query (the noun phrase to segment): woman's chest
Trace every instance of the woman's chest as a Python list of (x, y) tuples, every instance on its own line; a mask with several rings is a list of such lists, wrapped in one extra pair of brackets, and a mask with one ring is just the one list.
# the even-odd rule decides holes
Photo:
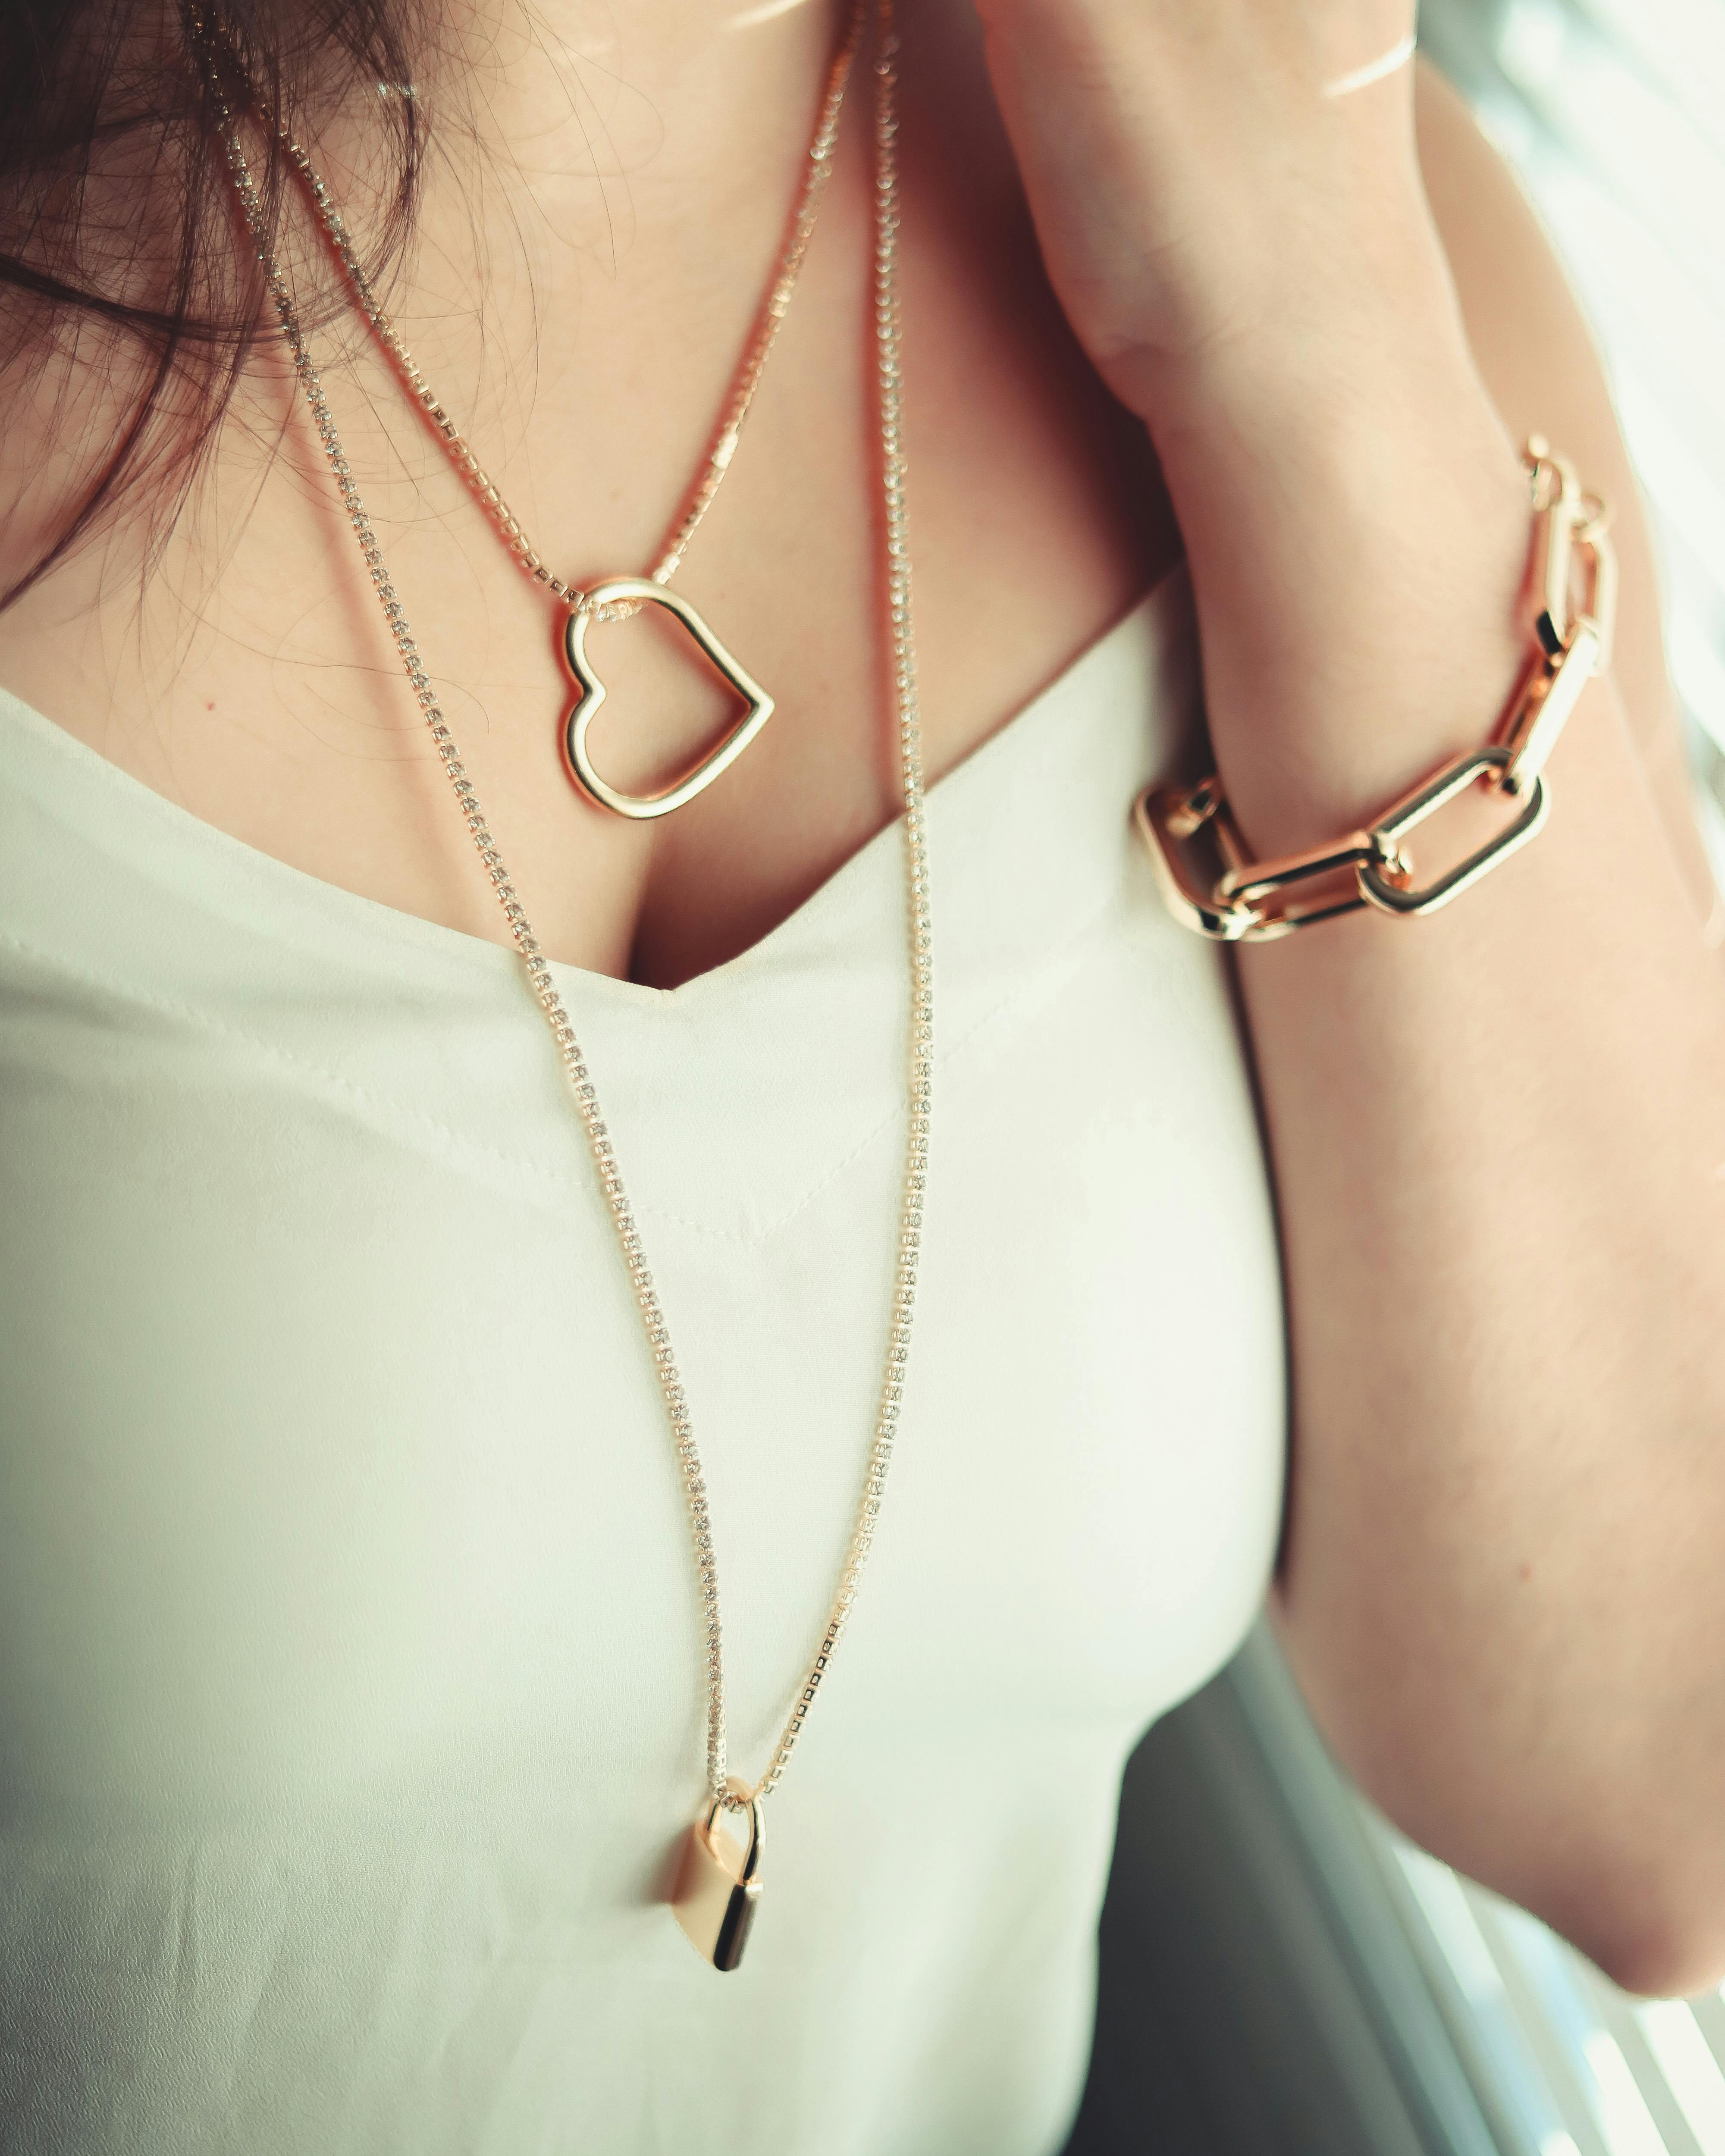
[[(702, 1634), (686, 1508), (655, 1377), (597, 1194), (578, 1163), (456, 1158), (440, 1134), (263, 1085), (249, 1103), (188, 1085), (165, 1103), (8, 1097), (5, 1457), (3, 1712), (14, 1795), (216, 1794), (231, 1784), (334, 1797), (405, 1778), (459, 1783), (546, 1744), (678, 1779), (698, 1762)], [(1142, 1720), (1202, 1671), (1261, 1591), (1280, 1491), (1281, 1353), (1273, 1240), (1245, 1096), (1225, 1058), (1223, 1011), (1171, 1045), (1150, 1018), (1109, 1007), (1127, 983), (1098, 952), (1034, 1013), (1002, 1016), (944, 1070), (923, 1269), (897, 1456), (863, 1594), (817, 1719), (845, 1747), (956, 1715), (1010, 1726)], [(899, 1142), (890, 1099), (827, 1099), (803, 1117), (793, 1069), (731, 1106), (732, 1187), (693, 1159), (721, 1134), (667, 1136), (626, 1104), (612, 1113), (696, 1420), (711, 1500), (738, 1765), (756, 1772), (824, 1623), (863, 1483), (891, 1302)]]
[[(700, 1760), (701, 1622), (685, 1504), (639, 1315), (548, 1047), (506, 969), (450, 975), (442, 941), (373, 977), (262, 944), (213, 1011), (193, 922), (141, 992), (148, 921), (134, 962), (8, 960), (1, 1108), (8, 1219), (0, 1694), (14, 1799), (269, 1789), (334, 1799), (406, 1779), (461, 1784), (526, 1758), (618, 1761), (675, 1784)], [(1212, 954), (1166, 925), (1126, 836), (1127, 765), (1060, 776), (1070, 714), (1043, 711), (936, 797), (938, 1053), (926, 1242), (898, 1454), (858, 1609), (807, 1743), (862, 1755), (953, 1717), (1010, 1727), (1141, 1722), (1214, 1665), (1261, 1594), (1280, 1508), (1282, 1346), (1271, 1212), (1226, 984)], [(736, 1753), (745, 1772), (769, 1744), (826, 1615), (861, 1489), (892, 1303), (902, 1119), (902, 983), (891, 834), (739, 967), (670, 998), (592, 979), (565, 988), (603, 1099), (687, 1386), (711, 1496)], [(1051, 817), (1060, 834), (1034, 878), (1019, 873), (1017, 841)]]

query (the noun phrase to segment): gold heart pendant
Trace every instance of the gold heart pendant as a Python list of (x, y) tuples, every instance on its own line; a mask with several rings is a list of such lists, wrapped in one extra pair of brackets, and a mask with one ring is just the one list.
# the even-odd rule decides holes
[[(567, 663), (578, 685), (577, 699), (569, 713), (563, 737), (565, 759), (572, 776), (594, 802), (618, 814), (642, 821), (664, 815), (692, 800), (741, 755), (773, 714), (774, 700), (748, 675), (709, 629), (698, 612), (680, 596), (650, 579), (619, 576), (591, 587), (568, 614), (564, 639)], [(704, 658), (743, 701), (746, 708), (737, 723), (685, 777), (658, 794), (637, 797), (613, 788), (593, 769), (586, 742), (592, 721), (606, 700), (607, 690), (586, 655), (587, 629), (599, 609), (623, 603), (647, 603), (663, 608), (683, 626)]]

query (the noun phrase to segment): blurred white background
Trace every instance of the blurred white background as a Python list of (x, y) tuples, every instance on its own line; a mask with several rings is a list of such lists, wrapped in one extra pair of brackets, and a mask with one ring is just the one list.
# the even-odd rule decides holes
[(1648, 495), (1666, 572), (1669, 652), (1674, 680), (1692, 723), (1697, 773), (1706, 783), (1705, 821), (1717, 873), (1725, 875), (1725, 0), (1425, 0), (1420, 28), (1425, 49), (1463, 89), (1487, 130), (1519, 171), (1591, 313), (1611, 372), (1623, 427)]

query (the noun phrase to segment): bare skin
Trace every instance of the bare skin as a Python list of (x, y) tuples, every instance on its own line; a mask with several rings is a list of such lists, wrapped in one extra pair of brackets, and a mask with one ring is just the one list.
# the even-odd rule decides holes
[[(870, 296), (869, 81), (860, 73), (821, 225), (736, 463), (678, 580), (780, 706), (758, 746), (691, 809), (646, 828), (593, 810), (563, 774), (557, 722), (569, 697), (552, 603), (520, 574), (362, 340), (356, 374), (331, 381), (344, 439), (450, 722), (551, 955), (593, 969), (671, 986), (752, 943), (897, 812), (896, 772), (883, 713)], [(626, 44), (547, 83), (516, 28), (475, 62), (490, 166), (454, 140), (428, 192), (415, 276), (395, 302), (400, 328), (528, 529), (566, 577), (645, 571), (699, 463), (771, 271), (839, 14), (814, 5), (753, 32), (725, 33), (707, 0), (665, 0), (632, 13)], [(309, 429), (281, 380), (258, 385), (254, 426), (271, 450), (287, 413), (287, 450), (243, 517), (265, 454), (233, 429), (217, 479), (218, 552), (188, 519), (136, 633), (136, 588), (93, 553), (0, 624), (0, 679), (149, 784), (265, 851), (346, 888), (493, 941), (505, 933), (411, 702)], [(906, 67), (906, 314), (921, 660), (932, 773), (958, 762), (1153, 583), (1179, 551), (1142, 429), (1095, 382), (1035, 267), (1034, 239), (983, 81), (974, 25), (951, 9), (923, 23)], [(592, 644), (614, 686), (612, 711), (650, 710), (657, 734), (595, 727), (601, 765), (631, 785), (675, 768), (726, 714), (680, 663), (656, 669), (649, 639), (618, 629)], [(593, 95), (617, 73), (627, 82), (608, 117), (626, 182), (550, 177), (593, 167)], [(318, 153), (336, 185), (347, 167), (341, 141)], [(482, 340), (472, 298), (489, 257)], [(968, 83), (955, 127), (948, 82)]]
[[(927, 7), (907, 24), (906, 304), (919, 634), (933, 771), (951, 767), (1124, 610), (1185, 547), (1194, 571), (1215, 753), (1248, 834), (1266, 852), (1343, 829), (1489, 727), (1515, 674), (1526, 504), (1512, 442), (1538, 426), (1625, 506), (1625, 588), (1615, 680), (1589, 690), (1553, 765), (1554, 820), (1538, 844), (1440, 918), (1412, 928), (1360, 920), (1243, 956), (1242, 978), (1282, 1213), (1296, 1391), (1291, 1505), (1276, 1607), (1295, 1670), (1343, 1760), (1417, 1839), (1543, 1914), (1632, 1986), (1693, 1989), (1725, 1968), (1725, 1686), (1704, 1643), (1725, 1639), (1722, 1219), (1725, 995), (1698, 929), (1711, 898), (1683, 800), (1648, 555), (1608, 398), (1560, 277), (1505, 176), (1439, 85), (1399, 78), (1332, 104), (1316, 87), (1404, 30), (1400, 0), (1338, 0), (1292, 12), (1260, 0), (985, 0), (986, 50), (957, 4)], [(668, 985), (746, 949), (894, 813), (880, 676), (866, 345), (867, 164), (854, 115), (842, 168), (743, 450), (683, 579), (782, 707), (755, 751), (688, 812), (644, 830), (589, 811), (560, 772), (555, 723), (566, 690), (548, 619), (366, 352), (331, 386), (360, 481), (457, 737), (552, 956)], [(578, 9), (548, 11), (569, 48), (536, 59), (515, 27), (476, 40), (481, 138), (511, 147), (479, 190), (460, 151), (434, 176), (398, 319), (531, 531), (574, 577), (645, 565), (696, 461), (768, 268), (833, 21), (814, 7), (732, 33), (700, 0), (642, 0), (619, 50)], [(276, 460), (230, 429), (205, 523), (187, 520), (145, 599), (93, 548), (0, 621), (0, 680), (193, 813), (315, 875), (471, 934), (502, 939), (300, 420)], [(627, 783), (675, 765), (713, 713), (673, 694), (663, 734), (598, 743)], [(292, 403), (280, 378), (259, 376), (249, 414), (271, 445)], [(624, 180), (592, 176), (600, 100)], [(35, 461), (28, 420), (0, 444), (9, 470)], [(637, 651), (619, 686), (674, 680)]]

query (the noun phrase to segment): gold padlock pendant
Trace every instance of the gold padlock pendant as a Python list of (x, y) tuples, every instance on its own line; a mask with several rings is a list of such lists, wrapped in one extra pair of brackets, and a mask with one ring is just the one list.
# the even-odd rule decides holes
[(719, 1825), (720, 1802), (711, 1799), (690, 1830), (673, 1905), (677, 1919), (698, 1952), (716, 1969), (728, 1974), (740, 1964), (762, 1889), (759, 1870), (764, 1840), (762, 1801), (734, 1776), (727, 1784), (728, 1792), (746, 1804), (750, 1816), (750, 1839), (745, 1851)]

